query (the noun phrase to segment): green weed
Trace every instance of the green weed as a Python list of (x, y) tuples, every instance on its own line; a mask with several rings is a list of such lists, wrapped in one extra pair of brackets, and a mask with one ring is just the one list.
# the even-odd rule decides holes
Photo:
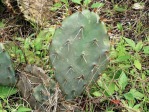
[[(54, 28), (51, 27), (51, 28), (43, 30), (40, 31), (37, 35), (36, 37), (36, 34), (33, 34), (26, 38), (19, 37), (15, 37), (13, 42), (10, 42), (7, 47), (9, 53), (14, 60), (16, 60), (16, 64), (25, 63), (32, 64), (45, 65), (43, 64), (47, 63), (48, 57), (48, 47), (51, 40), (51, 38), (54, 32)], [(18, 43), (20, 44), (17, 44)]]
[[(144, 57), (148, 57), (148, 46), (146, 45), (146, 41), (148, 44), (149, 40), (145, 40), (144, 42), (141, 41), (136, 43), (132, 40), (124, 37), (122, 37), (119, 43), (111, 47), (111, 59), (110, 64), (108, 68), (105, 72), (100, 78), (97, 82), (97, 86), (96, 84), (91, 90), (91, 94), (96, 97), (101, 97), (100, 101), (102, 102), (106, 102), (107, 101), (113, 105), (113, 108), (111, 111), (115, 111), (118, 109), (114, 109), (115, 106), (119, 105), (122, 109), (118, 111), (120, 111), (124, 110), (130, 112), (134, 111), (135, 112), (147, 112), (146, 106), (149, 102), (148, 98), (148, 91), (149, 91), (147, 78), (149, 74), (148, 73), (148, 63), (143, 63), (145, 59)], [(106, 99), (102, 99), (102, 97), (106, 97)], [(146, 52), (144, 52), (144, 48)], [(146, 87), (143, 86), (146, 85)]]

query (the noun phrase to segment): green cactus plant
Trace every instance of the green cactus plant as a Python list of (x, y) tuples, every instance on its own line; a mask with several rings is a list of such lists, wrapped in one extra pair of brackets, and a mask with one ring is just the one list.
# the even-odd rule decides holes
[(54, 90), (55, 86), (56, 86), (54, 81), (52, 80), (50, 80), (50, 84), (49, 87), (44, 86), (46, 85), (41, 84), (33, 88), (33, 95), (37, 101), (42, 102), (40, 103), (45, 103), (46, 102), (47, 104), (47, 100), (51, 98), (49, 97), (53, 97), (54, 95)]
[[(24, 72), (20, 73), (19, 76), (19, 80), (17, 81), (17, 85), (16, 85), (22, 95), (24, 99), (30, 103), (32, 108), (36, 109), (40, 109), (40, 111), (43, 111), (44, 109), (44, 107), (48, 106), (48, 107), (53, 105), (52, 102), (55, 101), (55, 91), (57, 90), (56, 83), (53, 79), (48, 76), (43, 69), (34, 65), (28, 65), (24, 68)], [(48, 102), (51, 101), (51, 103)]]
[(14, 86), (16, 83), (16, 79), (14, 70), (12, 66), (11, 60), (7, 52), (6, 52), (4, 47), (2, 43), (0, 43), (0, 85), (9, 86)]
[(109, 39), (104, 23), (100, 21), (98, 15), (94, 13), (87, 10), (85, 10), (81, 12), (78, 12), (65, 19), (61, 27), (57, 29), (54, 35), (53, 40), (50, 45), (50, 59), (54, 69), (55, 69), (55, 77), (56, 79), (59, 83), (61, 89), (64, 94), (66, 99), (72, 99), (78, 96), (82, 93), (86, 86), (88, 86), (97, 79), (102, 72), (106, 68), (108, 61), (109, 43)]

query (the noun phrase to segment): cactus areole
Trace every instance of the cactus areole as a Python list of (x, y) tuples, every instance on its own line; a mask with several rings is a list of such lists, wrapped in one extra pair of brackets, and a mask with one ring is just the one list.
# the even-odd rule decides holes
[(15, 74), (14, 70), (12, 66), (11, 60), (7, 52), (6, 52), (4, 47), (2, 43), (0, 43), (0, 85), (9, 86), (14, 86), (16, 82)]
[(69, 17), (64, 20), (61, 27), (57, 29), (54, 35), (53, 40), (51, 43), (50, 48), (50, 59), (54, 69), (55, 69), (55, 76), (66, 99), (69, 100), (76, 98), (76, 97), (81, 95), (85, 88), (93, 82), (97, 80), (99, 76), (106, 67), (108, 63), (109, 41), (109, 39), (104, 23), (99, 20), (99, 16), (96, 14), (87, 10), (83, 10), (85, 11), (75, 13)]

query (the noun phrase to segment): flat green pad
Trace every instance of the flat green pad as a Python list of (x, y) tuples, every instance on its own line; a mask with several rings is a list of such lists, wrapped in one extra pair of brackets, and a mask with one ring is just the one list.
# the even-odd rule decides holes
[(11, 60), (7, 52), (6, 52), (2, 43), (0, 43), (0, 85), (10, 86), (14, 86), (16, 83), (15, 74), (14, 70), (12, 66)]
[(87, 86), (93, 82), (96, 81), (99, 76), (106, 67), (108, 63), (109, 40), (105, 26), (103, 22), (99, 21), (99, 19), (98, 15), (94, 13), (87, 10), (82, 11), (84, 12), (78, 12), (65, 19), (63, 23), (62, 22), (62, 27), (57, 29), (54, 36), (53, 40), (50, 46), (50, 56), (51, 62), (55, 71), (55, 76), (57, 81), (58, 81), (62, 91), (67, 99), (72, 99), (78, 96), (82, 93), (86, 86)]

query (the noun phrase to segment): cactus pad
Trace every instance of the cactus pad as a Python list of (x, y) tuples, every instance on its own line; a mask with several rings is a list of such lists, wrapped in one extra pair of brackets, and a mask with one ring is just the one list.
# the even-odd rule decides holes
[(6, 52), (2, 43), (0, 43), (0, 85), (10, 86), (14, 86), (16, 82), (15, 74), (14, 70), (12, 66), (11, 60), (7, 52)]
[(33, 89), (33, 95), (37, 101), (41, 102), (42, 103), (49, 101), (47, 100), (51, 98), (49, 97), (53, 97), (54, 95), (54, 90), (55, 84), (51, 85), (49, 86), (51, 87), (46, 87), (42, 84), (41, 84), (37, 86)]
[(66, 99), (72, 99), (78, 96), (82, 93), (86, 86), (90, 85), (91, 83), (95, 81), (106, 67), (108, 63), (109, 41), (109, 39), (104, 23), (100, 21), (98, 15), (94, 13), (87, 10), (85, 10), (81, 12), (78, 12), (65, 19), (61, 27), (57, 29), (54, 36), (50, 46), (50, 59), (54, 69), (55, 69), (55, 75), (56, 79), (59, 83), (61, 89), (64, 94)]

